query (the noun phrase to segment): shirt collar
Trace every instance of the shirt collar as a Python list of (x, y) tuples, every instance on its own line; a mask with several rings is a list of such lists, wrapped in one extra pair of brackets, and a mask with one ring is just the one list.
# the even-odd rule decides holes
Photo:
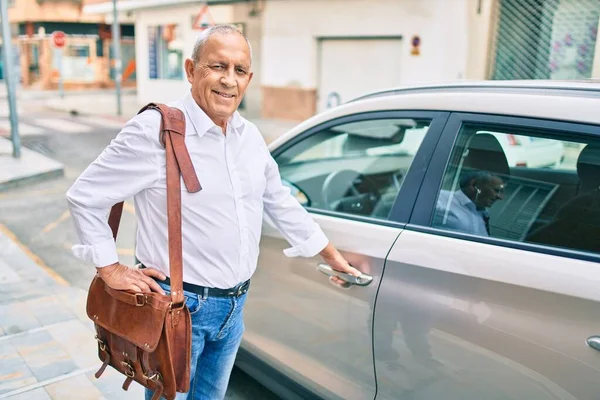
[(457, 198), (457, 200), (461, 206), (466, 207), (474, 211), (483, 215), (489, 215), (488, 211), (485, 209), (477, 209), (476, 205), (462, 190), (458, 190), (455, 194)]
[(455, 192), (455, 196), (457, 200), (461, 206), (469, 206), (467, 207), (474, 209), (472, 210), (476, 210), (476, 206), (471, 199), (470, 200), (462, 190), (459, 190)]
[[(194, 99), (190, 91), (182, 98), (182, 103), (194, 128), (189, 134), (197, 134), (201, 137), (212, 128), (217, 126), (198, 105)], [(228, 123), (236, 133), (241, 134), (245, 124), (245, 120), (236, 110), (228, 122)]]

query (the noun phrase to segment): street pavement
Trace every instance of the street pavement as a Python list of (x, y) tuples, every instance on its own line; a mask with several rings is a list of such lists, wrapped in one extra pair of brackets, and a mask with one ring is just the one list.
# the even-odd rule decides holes
[(119, 393), (118, 375), (110, 370), (104, 379), (97, 380), (92, 376), (98, 364), (93, 335), (93, 326), (85, 314), (86, 291), (71, 286), (41, 261), (31, 254), (21, 242), (4, 226), (0, 226), (0, 320), (0, 399), (66, 399), (70, 398), (85, 399), (124, 399), (143, 398), (142, 387), (133, 384), (129, 393)]
[[(92, 375), (99, 366), (91, 323), (85, 314), (85, 301), (88, 287), (95, 270), (72, 257), (70, 248), (76, 240), (65, 198), (66, 191), (83, 170), (117, 134), (126, 117), (117, 117), (109, 111), (92, 113), (78, 112), (74, 115), (54, 107), (47, 107), (53, 98), (46, 94), (43, 98), (21, 97), (19, 103), (20, 129), (23, 146), (60, 162), (64, 167), (64, 175), (47, 180), (0, 192), (0, 399), (142, 399), (142, 388), (134, 383), (127, 393), (121, 389), (122, 377), (108, 369), (98, 381)], [(255, 399), (274, 400), (278, 398), (239, 370), (234, 370), (226, 399)], [(130, 199), (126, 205), (117, 245), (122, 262), (131, 265), (133, 261), (135, 226), (135, 211)], [(293, 123), (278, 121), (259, 121), (258, 126), (266, 126), (265, 140), (269, 141), (291, 127)], [(0, 96), (0, 136), (8, 137), (10, 130), (6, 100)], [(92, 100), (79, 93), (81, 103)]]

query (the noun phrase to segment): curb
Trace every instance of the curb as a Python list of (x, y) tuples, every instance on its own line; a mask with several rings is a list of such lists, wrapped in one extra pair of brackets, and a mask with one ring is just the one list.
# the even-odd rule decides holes
[(41, 181), (64, 176), (64, 165), (57, 161), (33, 150), (29, 149), (25, 147), (21, 147), (21, 156), (18, 160), (12, 157), (12, 143), (9, 138), (0, 137), (0, 167), (2, 170), (0, 173), (0, 192), (13, 188)]
[(39, 182), (55, 178), (64, 177), (64, 168), (58, 168), (58, 169), (47, 171), (37, 174), (11, 179), (7, 181), (0, 182), (0, 193), (9, 189), (21, 187), (34, 183), (39, 183)]

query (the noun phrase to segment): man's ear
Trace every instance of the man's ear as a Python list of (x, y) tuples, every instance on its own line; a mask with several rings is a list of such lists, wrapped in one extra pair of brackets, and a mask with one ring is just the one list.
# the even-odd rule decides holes
[(249, 80), (248, 82), (249, 84), (252, 80), (253, 74), (253, 72), (250, 72), (249, 76)]
[(186, 59), (185, 62), (185, 70), (188, 82), (191, 84), (193, 81), (195, 70), (195, 64), (192, 59)]

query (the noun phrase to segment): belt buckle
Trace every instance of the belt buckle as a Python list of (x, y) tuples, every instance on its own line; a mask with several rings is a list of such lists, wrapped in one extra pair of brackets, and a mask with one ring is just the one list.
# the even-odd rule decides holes
[(239, 297), (247, 292), (247, 287), (246, 283), (244, 283), (238, 287), (236, 293), (235, 291), (235, 296), (238, 297)]

